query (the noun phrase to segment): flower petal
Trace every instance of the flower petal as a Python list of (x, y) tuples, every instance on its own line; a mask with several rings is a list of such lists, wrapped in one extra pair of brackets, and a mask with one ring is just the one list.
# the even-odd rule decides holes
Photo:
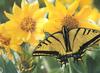
[(78, 12), (75, 16), (79, 21), (80, 19), (83, 20), (87, 18), (90, 14), (92, 10), (90, 6), (85, 6), (79, 11), (81, 12)]
[(98, 25), (87, 22), (81, 22), (79, 26), (79, 27), (92, 29), (97, 30), (99, 30), (100, 32), (100, 26), (98, 26)]
[[(29, 10), (29, 3), (25, 1), (27, 0), (22, 0), (21, 6), (22, 10), (22, 14), (24, 11), (24, 13), (30, 11)], [(26, 14), (27, 14), (28, 13), (26, 13)], [(23, 15), (24, 15), (24, 14), (23, 13)]]
[(50, 20), (45, 24), (44, 25), (44, 31), (46, 32), (53, 33), (58, 31), (61, 30), (62, 27), (61, 22), (62, 21)]
[(80, 7), (82, 7), (86, 5), (91, 5), (93, 2), (93, 0), (80, 0)]
[(18, 8), (18, 4), (17, 6), (15, 2), (14, 4), (13, 9), (13, 14), (17, 16), (18, 16), (19, 13), (20, 15), (21, 9), (19, 6)]
[(48, 10), (50, 10), (54, 9), (54, 5), (46, 0), (44, 0), (45, 3)]
[(94, 9), (88, 18), (89, 19), (94, 20), (92, 21), (97, 21), (99, 17), (99, 13), (97, 9)]
[(68, 14), (73, 15), (74, 14), (76, 9), (78, 8), (80, 0), (75, 0), (74, 3), (72, 3), (68, 9)]
[[(60, 14), (62, 14), (66, 15), (67, 11), (66, 7), (60, 2), (57, 0), (56, 1), (56, 6), (55, 6), (58, 11), (62, 13)], [(62, 10), (61, 11), (61, 9), (62, 9)]]
[(23, 7), (29, 3), (25, 0), (22, 0), (21, 4), (21, 8), (25, 8)]
[(15, 51), (20, 53), (21, 51), (21, 47), (20, 46), (22, 42), (22, 40), (20, 40), (17, 38), (12, 38), (10, 44), (11, 44), (10, 47), (12, 49)]
[(34, 12), (33, 17), (34, 19), (38, 20), (40, 18), (44, 17), (46, 13), (46, 9), (44, 8), (40, 8), (42, 9), (38, 9), (38, 10)]
[(44, 26), (47, 22), (48, 21), (45, 17), (44, 19), (40, 19), (37, 21), (36, 28), (35, 32), (38, 33), (39, 33), (43, 32)]
[(34, 13), (35, 11), (39, 9), (39, 5), (37, 1), (32, 3), (31, 3), (29, 7), (29, 10)]
[(13, 17), (13, 15), (5, 11), (4, 12), (4, 13), (8, 19), (12, 19)]

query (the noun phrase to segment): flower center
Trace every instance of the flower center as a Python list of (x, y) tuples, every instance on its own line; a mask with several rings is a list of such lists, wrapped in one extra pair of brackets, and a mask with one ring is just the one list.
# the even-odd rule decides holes
[(1, 33), (0, 35), (0, 43), (6, 45), (7, 47), (10, 43), (10, 38), (4, 37)]
[(25, 17), (21, 23), (21, 29), (27, 32), (33, 32), (35, 30), (36, 20), (35, 22), (32, 18), (28, 17), (26, 19)]
[(65, 16), (62, 22), (62, 23), (65, 27), (66, 25), (68, 29), (70, 29), (77, 28), (79, 24), (79, 20), (78, 22), (73, 16)]

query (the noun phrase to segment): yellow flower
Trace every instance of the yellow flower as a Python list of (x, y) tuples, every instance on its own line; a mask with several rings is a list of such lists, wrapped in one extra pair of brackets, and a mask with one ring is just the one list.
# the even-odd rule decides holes
[(18, 7), (15, 3), (12, 10), (12, 14), (5, 12), (4, 12), (7, 17), (8, 17), (9, 21), (6, 23), (5, 28), (9, 33), (11, 35), (13, 43), (18, 44), (24, 42), (22, 41), (26, 42), (30, 42), (32, 44), (36, 42), (36, 40), (40, 39), (44, 36), (42, 31), (44, 30), (40, 29), (44, 26), (42, 25), (47, 21), (45, 20), (47, 19), (43, 18), (45, 13), (45, 8), (41, 8), (40, 10), (38, 2), (35, 2), (31, 4), (28, 3), (24, 0), (22, 0), (21, 7), (22, 8)]
[[(9, 30), (6, 30), (5, 27), (6, 23), (2, 23), (4, 24), (0, 24), (0, 55), (2, 55), (6, 53), (7, 58), (10, 60), (14, 60), (13, 56), (11, 52), (11, 48), (12, 49), (17, 52), (20, 53), (21, 53), (21, 47), (19, 45), (21, 44), (18, 44), (18, 41), (14, 40), (14, 38), (12, 38), (11, 33), (10, 35)], [(14, 43), (15, 41), (16, 43)]]
[(92, 10), (93, 9), (89, 6), (85, 6), (78, 11), (76, 9), (78, 8), (80, 1), (81, 0), (75, 0), (74, 3), (71, 4), (68, 9), (60, 2), (57, 0), (56, 0), (55, 5), (55, 6), (47, 1), (48, 0), (45, 0), (46, 6), (47, 6), (48, 14), (48, 20), (47, 24), (44, 25), (44, 31), (48, 32), (52, 32), (50, 33), (58, 31), (62, 29), (62, 26), (67, 26), (69, 29), (81, 27), (82, 28), (88, 28), (98, 30), (100, 30), (100, 27), (97, 26), (93, 20), (96, 20), (97, 18), (97, 13), (99, 12), (94, 9)]
[(6, 47), (9, 46), (10, 40), (9, 34), (5, 32), (3, 31), (5, 31), (4, 28), (4, 24), (0, 24), (0, 46)]
[(10, 49), (11, 39), (10, 35), (4, 30), (4, 24), (0, 24), (0, 55), (4, 54), (4, 50), (3, 52), (4, 49), (6, 53), (8, 58), (11, 60), (13, 60), (13, 57), (11, 53), (10, 54)]

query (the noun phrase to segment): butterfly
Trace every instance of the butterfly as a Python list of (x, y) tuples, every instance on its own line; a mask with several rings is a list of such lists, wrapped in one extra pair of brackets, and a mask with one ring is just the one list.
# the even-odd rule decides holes
[(92, 46), (96, 46), (94, 45), (98, 44), (96, 45), (100, 44), (100, 31), (92, 29), (84, 28), (77, 28), (69, 30), (66, 26), (64, 26), (61, 28), (63, 29), (57, 32), (55, 32), (51, 34), (49, 32), (45, 32), (45, 39), (39, 41), (38, 45), (35, 48), (33, 52), (33, 56), (51, 56), (55, 57), (63, 64), (64, 64), (68, 63), (68, 59), (72, 57), (72, 59), (73, 57), (75, 61), (81, 60), (82, 57), (87, 49), (88, 48)]

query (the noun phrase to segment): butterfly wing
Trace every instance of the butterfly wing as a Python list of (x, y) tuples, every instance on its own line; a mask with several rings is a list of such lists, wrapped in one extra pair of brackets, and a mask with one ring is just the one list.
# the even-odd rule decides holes
[(33, 55), (34, 55), (37, 56), (35, 55), (39, 56), (43, 56), (54, 55), (52, 56), (56, 55), (54, 56), (60, 55), (66, 53), (64, 49), (65, 48), (64, 41), (63, 37), (61, 32), (57, 32), (55, 33), (51, 34), (49, 33), (45, 33), (49, 35), (44, 39), (45, 40), (40, 41), (38, 45), (36, 47), (34, 53), (33, 51)]
[(72, 53), (79, 51), (80, 50), (84, 50), (88, 47), (90, 47), (96, 44), (100, 44), (100, 31), (92, 30), (92, 29), (78, 28), (79, 29), (74, 29), (69, 31), (69, 36), (71, 37), (69, 37), (72, 51), (74, 52)]

